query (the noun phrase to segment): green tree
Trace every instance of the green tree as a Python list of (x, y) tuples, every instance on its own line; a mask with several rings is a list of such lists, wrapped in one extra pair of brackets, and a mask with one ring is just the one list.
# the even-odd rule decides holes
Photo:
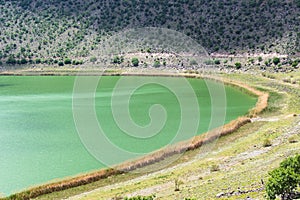
[(264, 63), (266, 66), (270, 66), (270, 63), (267, 59)]
[(191, 67), (192, 66), (194, 66), (198, 65), (197, 61), (194, 59), (193, 58), (190, 62)]
[(161, 67), (159, 66), (161, 65), (159, 60), (155, 60), (153, 66), (153, 67), (157, 68)]
[(272, 200), (276, 199), (277, 196), (281, 196), (282, 199), (291, 199), (295, 189), (299, 186), (300, 186), (300, 156), (298, 153), (296, 156), (285, 159), (284, 161), (280, 163), (280, 167), (275, 169), (269, 173), (270, 178), (269, 178), (267, 183), (266, 186), (266, 191), (268, 199)]
[(167, 64), (165, 60), (163, 62), (163, 66), (166, 66)]
[(14, 56), (10, 55), (6, 62), (8, 64), (12, 64), (12, 65), (17, 63), (16, 58), (15, 60)]
[(22, 58), (20, 62), (22, 64), (27, 64), (29, 62), (24, 58)]
[(215, 61), (214, 59), (214, 64), (219, 65), (220, 64), (220, 60), (216, 59)]
[(41, 59), (37, 58), (36, 60), (35, 58), (35, 63), (38, 64), (42, 63), (41, 62)]
[(298, 8), (299, 6), (300, 8), (300, 0), (294, 0)]
[(250, 58), (249, 61), (250, 63), (254, 64), (254, 58)]
[(98, 59), (94, 56), (90, 58), (90, 62), (95, 63), (97, 60)]
[(273, 63), (276, 65), (280, 63), (280, 59), (278, 57), (274, 57), (273, 59)]
[(214, 61), (212, 60), (206, 60), (205, 59), (204, 64), (209, 65), (213, 65), (214, 63)]
[(236, 69), (240, 69), (242, 66), (240, 62), (236, 62), (235, 65)]
[(292, 67), (295, 68), (298, 66), (299, 62), (300, 61), (296, 60), (292, 62)]
[(139, 65), (139, 61), (138, 58), (132, 58), (132, 60), (131, 61), (133, 66), (137, 67)]
[(259, 63), (260, 62), (263, 60), (261, 56), (259, 56), (258, 59)]
[(70, 58), (66, 58), (64, 61), (64, 64), (72, 64), (72, 60)]
[(124, 57), (116, 56), (114, 57), (112, 62), (115, 64), (120, 64), (124, 61)]
[(58, 62), (58, 66), (64, 66), (64, 62), (60, 61)]

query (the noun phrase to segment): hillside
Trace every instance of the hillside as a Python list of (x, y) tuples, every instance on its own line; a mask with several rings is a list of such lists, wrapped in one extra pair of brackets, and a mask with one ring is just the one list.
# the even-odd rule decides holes
[(53, 64), (67, 57), (75, 59), (74, 64), (79, 64), (90, 60), (93, 56), (93, 50), (97, 48), (100, 41), (107, 36), (124, 29), (139, 27), (161, 27), (176, 30), (189, 36), (205, 47), (209, 52), (228, 53), (268, 53), (272, 52), (291, 55), (300, 51), (299, 43), (300, 35), (299, 24), (300, 0), (285, 0), (281, 1), (269, 0), (218, 0), (214, 1), (206, 0), (195, 1), (191, 0), (164, 1), (150, 0), (128, 0), (122, 1), (105, 0), (101, 1), (91, 0), (68, 0), (64, 1), (54, 0), (0, 0), (0, 58), (4, 64), (8, 59), (16, 59), (23, 64), (30, 62)]

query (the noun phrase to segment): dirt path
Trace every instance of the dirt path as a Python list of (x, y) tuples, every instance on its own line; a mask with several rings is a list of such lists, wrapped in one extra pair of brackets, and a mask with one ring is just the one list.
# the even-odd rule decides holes
[(258, 117), (254, 118), (251, 119), (251, 122), (274, 122), (285, 119), (295, 116), (298, 116), (295, 114), (290, 114), (288, 115), (282, 115), (276, 116), (265, 118)]

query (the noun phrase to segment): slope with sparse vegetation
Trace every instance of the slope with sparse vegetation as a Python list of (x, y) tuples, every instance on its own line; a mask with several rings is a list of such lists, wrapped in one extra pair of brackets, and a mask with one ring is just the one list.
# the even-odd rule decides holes
[(215, 1), (203, 0), (199, 1), (185, 0), (160, 1), (152, 0), (138, 0), (124, 1), (106, 0), (102, 1), (88, 0), (68, 0), (64, 1), (54, 0), (22, 0), (18, 1), (12, 0), (0, 0), (0, 59), (2, 64), (24, 64), (28, 63), (65, 64), (65, 59), (69, 58), (75, 66), (84, 62), (95, 61), (93, 50), (97, 48), (100, 41), (107, 36), (126, 28), (145, 27), (161, 27), (179, 31), (194, 39), (206, 48), (209, 52), (230, 53), (246, 52), (251, 53), (260, 52), (264, 53), (275, 52), (283, 54), (294, 54), (299, 52), (300, 24), (298, 14), (300, 10), (300, 2), (296, 0), (277, 1), (273, 0), (233, 0), (227, 1), (219, 0)]

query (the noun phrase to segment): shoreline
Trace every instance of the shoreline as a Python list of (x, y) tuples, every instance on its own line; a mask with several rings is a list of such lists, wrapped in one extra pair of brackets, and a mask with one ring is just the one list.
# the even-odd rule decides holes
[[(222, 136), (227, 135), (235, 131), (244, 125), (251, 122), (251, 118), (262, 112), (266, 108), (269, 95), (250, 86), (239, 82), (228, 79), (220, 78), (210, 75), (166, 72), (154, 73), (129, 72), (113, 73), (109, 72), (101, 75), (110, 76), (116, 75), (121, 76), (156, 76), (175, 77), (198, 78), (209, 79), (222, 82), (244, 90), (258, 97), (255, 107), (250, 110), (247, 116), (240, 117), (220, 127), (192, 138), (191, 137), (192, 142), (183, 141), (168, 147), (160, 149), (151, 154), (133, 161), (128, 161), (120, 164), (113, 168), (106, 169), (102, 169), (89, 173), (70, 178), (67, 178), (60, 181), (46, 184), (31, 188), (4, 198), (2, 199), (10, 199), (19, 198), (26, 199), (33, 198), (50, 193), (64, 190), (70, 188), (88, 184), (106, 178), (110, 176), (124, 173), (153, 164), (173, 155), (180, 154), (186, 151), (194, 150), (200, 147), (204, 144), (211, 142)], [(17, 74), (8, 74), (12, 76)]]

